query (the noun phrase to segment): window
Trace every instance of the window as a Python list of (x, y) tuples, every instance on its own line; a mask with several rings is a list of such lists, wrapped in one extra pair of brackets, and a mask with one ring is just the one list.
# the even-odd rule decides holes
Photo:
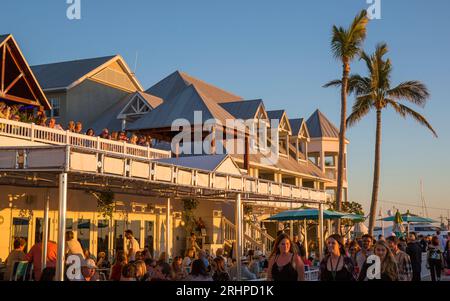
[(52, 110), (47, 110), (46, 113), (47, 117), (52, 118), (56, 117), (60, 117), (60, 99), (55, 97), (56, 98), (50, 98), (49, 101), (52, 108), (50, 109)]

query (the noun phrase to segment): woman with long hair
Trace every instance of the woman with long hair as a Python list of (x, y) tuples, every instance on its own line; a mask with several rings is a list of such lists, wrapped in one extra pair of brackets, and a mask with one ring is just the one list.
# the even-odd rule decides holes
[(268, 279), (274, 281), (304, 281), (305, 271), (303, 262), (298, 254), (298, 251), (296, 247), (292, 242), (287, 234), (283, 233), (276, 238), (274, 245), (274, 248), (269, 258), (268, 273)]
[(333, 234), (328, 237), (326, 241), (327, 247), (327, 254), (320, 264), (320, 281), (355, 281), (354, 272), (354, 265), (352, 259), (346, 255), (345, 248), (342, 242), (342, 237), (338, 234)]
[(361, 248), (356, 240), (354, 240), (349, 243), (347, 251), (347, 255), (351, 260), (355, 270), (356, 275), (360, 274), (359, 273), (357, 263), (357, 255)]
[(134, 262), (135, 268), (135, 273), (137, 282), (138, 281), (147, 281), (148, 277), (147, 268), (145, 262), (141, 260), (138, 260)]
[(381, 240), (376, 242), (374, 247), (375, 255), (379, 258), (381, 266), (380, 269), (380, 275), (373, 275), (373, 277), (368, 277), (368, 268), (374, 264), (377, 264), (377, 260), (373, 263), (369, 263), (365, 262), (359, 275), (358, 281), (372, 280), (391, 281), (398, 281), (398, 267), (394, 256), (387, 243), (387, 242)]
[(213, 259), (213, 269), (214, 271), (212, 277), (214, 281), (228, 281), (230, 280), (230, 276), (229, 275), (226, 271), (225, 266), (225, 261), (223, 257), (219, 256)]

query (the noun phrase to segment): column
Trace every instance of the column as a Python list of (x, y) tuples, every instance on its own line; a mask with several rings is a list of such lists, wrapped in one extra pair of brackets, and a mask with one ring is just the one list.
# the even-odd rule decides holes
[(305, 218), (303, 222), (304, 234), (304, 244), (306, 255), (307, 259), (308, 257), (308, 244), (307, 227), (307, 221)]
[(48, 237), (49, 231), (48, 227), (49, 223), (49, 196), (47, 193), (47, 197), (45, 201), (43, 227), (43, 249), (41, 259), (41, 272), (45, 269), (47, 261), (48, 240), (50, 238)]
[(235, 232), (236, 242), (236, 250), (237, 276), (237, 280), (240, 281), (241, 279), (241, 262), (243, 242), (242, 231), (243, 227), (242, 218), (242, 207), (241, 194), (237, 192), (236, 196), (235, 205), (235, 228), (236, 234)]
[(323, 231), (324, 233), (323, 214), (323, 205), (321, 202), (319, 205), (319, 245), (320, 260), (321, 258), (322, 260), (323, 256), (324, 238)]
[(171, 256), (171, 239), (172, 235), (171, 220), (171, 199), (167, 197), (166, 219), (166, 238), (165, 236), (166, 242), (166, 259), (168, 263)]
[(65, 242), (66, 215), (67, 203), (67, 173), (62, 173), (59, 177), (59, 197), (58, 220), (58, 230), (57, 251), (56, 274), (56, 281), (64, 281), (64, 268), (65, 264), (64, 260)]

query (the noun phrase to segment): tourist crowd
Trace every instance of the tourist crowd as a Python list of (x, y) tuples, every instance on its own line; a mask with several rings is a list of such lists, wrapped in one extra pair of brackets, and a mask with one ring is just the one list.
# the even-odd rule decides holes
[[(297, 235), (292, 241), (287, 233), (279, 233), (274, 243), (272, 252), (267, 258), (261, 251), (248, 250), (241, 260), (240, 274), (243, 280), (265, 279), (275, 281), (304, 281), (306, 271), (318, 270), (320, 281), (421, 281), (422, 254), (427, 253), (427, 267), (430, 271), (432, 281), (439, 281), (443, 272), (450, 268), (450, 234), (446, 240), (440, 239), (438, 235), (431, 237), (416, 237), (415, 233), (410, 233), (407, 239), (400, 239), (393, 235), (385, 239), (382, 235), (376, 240), (367, 234), (356, 240), (345, 242), (339, 234), (332, 234), (326, 239), (325, 253), (321, 261), (317, 255), (307, 258), (305, 250)], [(66, 256), (77, 255), (81, 258), (81, 277), (74, 281), (95, 281), (99, 280), (122, 281), (229, 281), (237, 279), (238, 269), (236, 259), (231, 256), (232, 250), (227, 252), (222, 248), (217, 249), (215, 254), (210, 254), (198, 245), (196, 236), (193, 232), (188, 240), (185, 256), (175, 256), (170, 263), (165, 252), (161, 253), (158, 258), (154, 258), (147, 247), (141, 250), (138, 242), (129, 229), (125, 233), (125, 244), (123, 250), (117, 250), (111, 264), (104, 252), (100, 252), (96, 258), (82, 248), (80, 241), (76, 240), (72, 231), (66, 232)], [(47, 248), (47, 266), (41, 273), (42, 242), (35, 244), (25, 255), (25, 239), (15, 239), (14, 249), (7, 258), (5, 280), (11, 279), (14, 263), (18, 261), (28, 261), (34, 264), (33, 280), (54, 281), (57, 250), (56, 242), (49, 241)], [(380, 265), (380, 275), (375, 275), (369, 267), (377, 260)], [(375, 258), (371, 263), (370, 257)]]
[(111, 131), (105, 127), (99, 135), (95, 133), (94, 129), (90, 128), (84, 131), (82, 122), (69, 121), (65, 128), (60, 124), (58, 124), (55, 118), (47, 118), (45, 112), (40, 111), (32, 112), (25, 111), (23, 106), (9, 106), (2, 102), (0, 102), (0, 118), (16, 121), (28, 122), (32, 122), (38, 125), (58, 130), (67, 131), (78, 134), (82, 134), (93, 137), (94, 136), (98, 136), (101, 138), (116, 141), (127, 142), (131, 144), (148, 147), (152, 145), (152, 139), (150, 136), (146, 136), (133, 134), (129, 135), (124, 131)]

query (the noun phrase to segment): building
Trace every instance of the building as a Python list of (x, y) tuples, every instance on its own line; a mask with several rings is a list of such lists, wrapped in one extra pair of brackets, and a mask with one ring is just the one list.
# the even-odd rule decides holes
[[(206, 146), (194, 155), (140, 146), (41, 127), (33, 124), (0, 119), (0, 186), (0, 199), (6, 200), (0, 209), (0, 257), (5, 258), (11, 248), (12, 240), (17, 237), (26, 238), (29, 247), (38, 240), (47, 226), (50, 240), (62, 241), (65, 230), (72, 230), (85, 248), (93, 254), (104, 251), (110, 255), (123, 246), (123, 230), (132, 229), (142, 248), (148, 247), (156, 256), (164, 251), (180, 255), (186, 248), (186, 204), (193, 200), (199, 201), (192, 214), (204, 221), (205, 231), (200, 240), (204, 247), (211, 250), (240, 241), (245, 248), (270, 251), (278, 225), (262, 222), (271, 213), (304, 204), (320, 207), (326, 200), (325, 189), (333, 186), (333, 179), (328, 177), (322, 161), (310, 161), (318, 153), (324, 153), (323, 159), (330, 149), (320, 151), (314, 144), (315, 139), (327, 141), (326, 132), (318, 135), (315, 127), (311, 130), (303, 118), (289, 119), (286, 111), (266, 111), (262, 99), (247, 100), (177, 70), (144, 92), (139, 83), (120, 56), (83, 60), (28, 67), (11, 35), (0, 39), (0, 49), (17, 48), (16, 55), (22, 57), (22, 74), (17, 82), (23, 77), (30, 81), (33, 89), (33, 105), (38, 110), (46, 110), (64, 126), (69, 120), (82, 121), (86, 128), (121, 130), (152, 136), (161, 145), (166, 144), (179, 134), (179, 130), (172, 130), (173, 121), (183, 119), (191, 122), (193, 136), (195, 128), (201, 126), (201, 138)], [(240, 140), (244, 141), (243, 152), (228, 151), (227, 144)], [(1, 101), (23, 103), (22, 99), (7, 97), (2, 85)], [(243, 120), (241, 128), (230, 127), (226, 122), (230, 120)], [(253, 220), (244, 218), (243, 203), (252, 211)], [(195, 149), (195, 142), (190, 145), (175, 145), (179, 149)], [(200, 112), (203, 119), (196, 120), (195, 111)], [(209, 119), (215, 120), (206, 127), (204, 121)], [(22, 94), (28, 86), (22, 86), (18, 88)], [(268, 149), (276, 151), (274, 159)], [(12, 71), (5, 70), (7, 79)]]

